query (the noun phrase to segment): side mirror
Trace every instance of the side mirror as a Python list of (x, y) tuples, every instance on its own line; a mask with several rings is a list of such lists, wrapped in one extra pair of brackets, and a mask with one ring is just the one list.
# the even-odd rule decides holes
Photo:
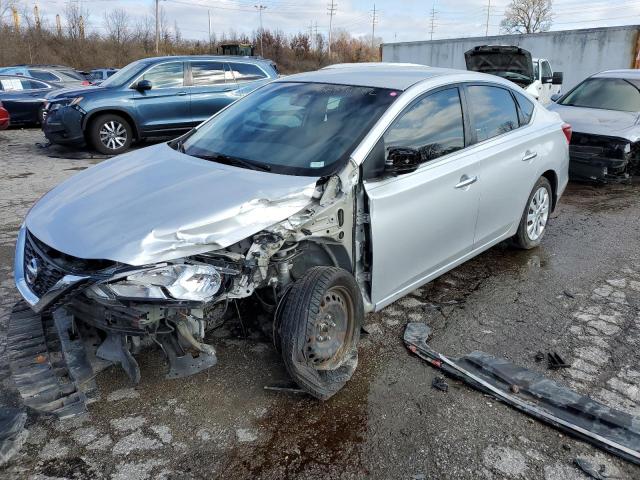
[(135, 89), (142, 92), (143, 91), (147, 91), (152, 89), (152, 82), (149, 80), (141, 80), (135, 85)]
[(412, 172), (418, 168), (421, 162), (421, 155), (419, 151), (411, 148), (397, 147), (391, 147), (388, 152), (387, 158), (385, 162), (385, 171), (394, 175)]
[(552, 84), (555, 85), (562, 85), (563, 81), (563, 73), (561, 72), (554, 72), (553, 75), (552, 80)]
[(552, 102), (557, 102), (562, 96), (562, 94), (558, 94), (553, 94), (550, 98)]
[(542, 84), (552, 84), (553, 80), (553, 77), (549, 76), (544, 76), (540, 78), (542, 79), (541, 80)]

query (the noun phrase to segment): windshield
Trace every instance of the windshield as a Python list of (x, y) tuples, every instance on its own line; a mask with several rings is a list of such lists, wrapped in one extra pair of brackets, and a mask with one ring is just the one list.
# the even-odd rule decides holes
[(183, 152), (189, 155), (250, 168), (251, 166), (276, 173), (309, 176), (320, 176), (334, 172), (347, 160), (352, 151), (382, 114), (397, 97), (399, 91), (367, 87), (308, 83), (276, 82), (261, 88), (225, 110), (204, 124), (180, 145)]
[(584, 81), (557, 103), (562, 105), (632, 112), (640, 112), (640, 81), (633, 79), (609, 78), (592, 78)]
[(105, 87), (118, 86), (122, 85), (131, 79), (132, 76), (146, 66), (148, 62), (140, 61), (140, 60), (131, 63), (119, 70), (99, 85)]

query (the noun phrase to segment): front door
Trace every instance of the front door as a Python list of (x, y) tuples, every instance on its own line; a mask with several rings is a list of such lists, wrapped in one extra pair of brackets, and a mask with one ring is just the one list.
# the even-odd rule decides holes
[(553, 91), (555, 86), (552, 83), (553, 73), (550, 66), (548, 61), (544, 60), (540, 60), (540, 64), (542, 84), (542, 88), (540, 93), (539, 100), (543, 105), (548, 105), (551, 101), (551, 95), (554, 93), (558, 93)]
[[(478, 170), (475, 157), (465, 150), (465, 129), (459, 90), (453, 87), (426, 94), (408, 106), (389, 128), (381, 140), (384, 144), (384, 157), (388, 155), (389, 149), (397, 147), (418, 150), (423, 164), (415, 171), (396, 176), (382, 176), (365, 181), (365, 189), (369, 204), (372, 253), (372, 302), (380, 308), (432, 278), (444, 272), (472, 250), (479, 199)], [(374, 156), (365, 161), (377, 161)]]
[(236, 87), (236, 83), (229, 68), (225, 63), (218, 61), (199, 60), (191, 62), (192, 85), (190, 88), (190, 105), (192, 121), (194, 125), (201, 123), (236, 99), (233, 95), (233, 92)]
[(138, 80), (147, 80), (151, 82), (152, 89), (143, 91), (134, 90), (133, 98), (143, 136), (168, 134), (187, 129), (191, 126), (190, 102), (188, 90), (185, 86), (184, 74), (185, 70), (183, 62), (169, 62), (156, 65), (147, 70)]

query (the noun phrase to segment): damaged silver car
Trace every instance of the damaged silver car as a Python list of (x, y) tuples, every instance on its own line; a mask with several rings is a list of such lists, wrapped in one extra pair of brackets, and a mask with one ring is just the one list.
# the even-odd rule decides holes
[[(281, 351), (287, 370), (300, 387), (321, 400), (333, 396), (351, 377), (357, 365), (359, 336), (366, 312), (378, 311), (409, 292), (507, 238), (524, 249), (540, 244), (550, 215), (567, 183), (568, 147), (561, 119), (543, 108), (510, 81), (478, 73), (393, 64), (372, 66), (351, 66), (289, 76), (263, 86), (178, 139), (121, 155), (77, 174), (42, 197), (29, 212), (19, 233), (15, 261), (15, 282), (25, 301), (15, 307), (9, 335), (13, 374), (24, 398), (43, 409), (64, 409), (70, 395), (81, 398), (91, 371), (86, 360), (119, 363), (135, 383), (141, 379), (135, 355), (144, 347), (160, 346), (169, 360), (168, 376), (174, 378), (199, 372), (216, 364), (216, 352), (208, 334), (243, 302), (255, 301), (269, 317), (275, 346)], [(26, 377), (35, 371), (48, 385), (35, 389)], [(58, 345), (67, 366), (52, 351)], [(62, 371), (68, 381), (51, 379)]]
[(640, 73), (636, 70), (615, 70), (601, 72), (586, 79), (548, 108), (558, 113), (566, 121), (572, 125), (573, 131), (570, 147), (570, 178), (577, 180), (601, 183), (616, 181), (627, 181), (632, 176), (640, 173)]

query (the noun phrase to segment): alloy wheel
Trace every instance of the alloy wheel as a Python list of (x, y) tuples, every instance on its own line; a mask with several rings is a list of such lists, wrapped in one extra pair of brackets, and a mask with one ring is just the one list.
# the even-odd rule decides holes
[(528, 208), (527, 217), (527, 223), (526, 227), (527, 235), (531, 241), (536, 241), (541, 237), (545, 229), (547, 223), (550, 210), (550, 198), (548, 190), (544, 187), (539, 187), (532, 197)]
[(116, 150), (124, 146), (127, 140), (127, 132), (125, 126), (121, 123), (115, 120), (111, 120), (104, 123), (101, 127), (99, 131), (100, 140), (103, 145), (109, 149)]

